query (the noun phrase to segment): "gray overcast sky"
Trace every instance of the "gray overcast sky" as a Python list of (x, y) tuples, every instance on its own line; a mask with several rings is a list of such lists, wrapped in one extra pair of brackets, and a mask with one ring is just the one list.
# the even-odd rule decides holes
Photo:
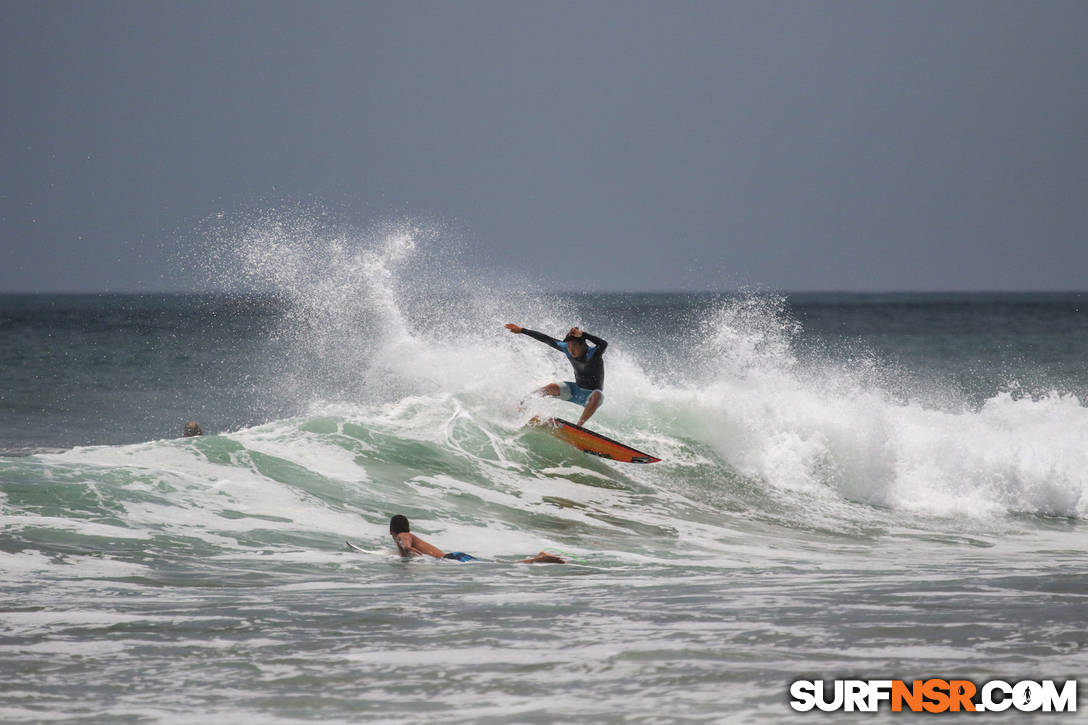
[(492, 270), (519, 269), (549, 286), (614, 290), (727, 289), (746, 284), (789, 290), (1084, 290), (1088, 261), (1088, 2), (924, 2), (520, 2), (39, 2), (2, 0), (0, 12), (3, 112), (0, 118), (0, 291), (160, 290), (185, 288), (185, 274), (170, 270), (169, 254), (194, 238), (203, 218), (285, 201), (323, 201), (361, 226), (406, 213), (451, 222)]

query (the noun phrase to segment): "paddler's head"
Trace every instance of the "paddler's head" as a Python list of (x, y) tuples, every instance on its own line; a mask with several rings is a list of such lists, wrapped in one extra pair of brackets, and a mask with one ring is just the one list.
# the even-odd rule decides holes
[(390, 521), (390, 534), (394, 536), (410, 531), (410, 525), (406, 516), (398, 514), (393, 516)]

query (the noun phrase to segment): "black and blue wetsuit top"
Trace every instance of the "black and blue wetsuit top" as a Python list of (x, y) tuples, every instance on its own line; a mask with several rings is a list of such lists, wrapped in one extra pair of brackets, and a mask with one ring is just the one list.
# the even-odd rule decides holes
[(584, 339), (591, 342), (594, 346), (587, 346), (587, 351), (582, 357), (576, 358), (571, 355), (567, 348), (567, 343), (561, 341), (539, 332), (522, 328), (523, 333), (552, 347), (563, 352), (574, 369), (575, 377), (575, 382), (579, 387), (589, 390), (603, 390), (604, 370), (602, 356), (608, 344), (605, 340), (585, 332), (582, 333)]

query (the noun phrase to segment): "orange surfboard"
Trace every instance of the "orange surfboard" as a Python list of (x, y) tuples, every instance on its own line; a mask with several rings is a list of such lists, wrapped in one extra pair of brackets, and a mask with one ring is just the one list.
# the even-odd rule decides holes
[(529, 421), (529, 425), (543, 428), (557, 438), (589, 454), (616, 461), (638, 463), (649, 463), (660, 462), (659, 458), (632, 448), (623, 444), (565, 420), (556, 418), (540, 418), (535, 416)]

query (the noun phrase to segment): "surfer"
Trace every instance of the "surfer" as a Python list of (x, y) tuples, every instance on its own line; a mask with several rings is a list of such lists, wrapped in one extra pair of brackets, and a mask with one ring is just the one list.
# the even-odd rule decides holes
[[(575, 380), (549, 384), (535, 391), (536, 395), (557, 397), (583, 406), (584, 410), (577, 424), (581, 427), (594, 414), (603, 401), (604, 366), (602, 357), (608, 344), (605, 340), (585, 332), (573, 326), (562, 341), (539, 332), (523, 328), (513, 323), (509, 323), (504, 326), (514, 334), (525, 334), (564, 353), (574, 370)], [(588, 346), (586, 341), (593, 343), (593, 347)]]
[[(410, 532), (410, 523), (406, 516), (399, 514), (393, 516), (390, 521), (390, 533), (394, 540), (401, 555), (405, 557), (424, 555), (444, 559), (450, 559), (463, 562), (477, 561), (477, 558), (462, 552), (444, 552), (436, 547)], [(522, 560), (517, 563), (566, 563), (561, 557), (545, 552), (541, 552), (534, 557)]]

